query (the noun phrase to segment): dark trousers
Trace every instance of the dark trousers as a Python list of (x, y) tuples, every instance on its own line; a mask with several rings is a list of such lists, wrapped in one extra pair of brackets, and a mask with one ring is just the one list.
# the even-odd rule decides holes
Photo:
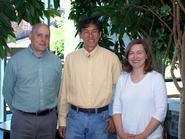
[(38, 116), (33, 115), (18, 111), (15, 111), (12, 118), (11, 125), (10, 139), (55, 139), (56, 133), (57, 119), (56, 110), (54, 110), (46, 115)]

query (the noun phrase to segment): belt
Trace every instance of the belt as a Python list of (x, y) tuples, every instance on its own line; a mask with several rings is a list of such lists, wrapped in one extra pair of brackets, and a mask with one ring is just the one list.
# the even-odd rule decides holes
[(104, 111), (108, 110), (108, 105), (104, 106), (105, 107), (95, 108), (82, 108), (72, 105), (71, 104), (71, 109), (72, 109), (78, 112), (91, 113), (100, 113)]
[(39, 116), (43, 116), (48, 114), (54, 110), (56, 108), (52, 108), (50, 109), (46, 109), (41, 111), (35, 112), (27, 112), (19, 110), (20, 112), (32, 115)]

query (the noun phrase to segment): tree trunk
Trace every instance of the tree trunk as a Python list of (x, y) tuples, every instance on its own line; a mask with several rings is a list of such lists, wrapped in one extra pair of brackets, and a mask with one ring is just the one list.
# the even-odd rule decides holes
[[(178, 139), (184, 139), (185, 137), (185, 99), (184, 95), (182, 99), (181, 97), (180, 108), (179, 117), (178, 132)], [(184, 91), (183, 94), (185, 91), (185, 89)]]
[[(176, 1), (172, 1), (173, 7), (173, 36), (176, 47), (175, 50), (173, 57), (171, 69), (171, 74), (175, 85), (177, 89), (180, 93), (181, 94), (180, 103), (179, 119), (178, 128), (178, 139), (184, 139), (185, 137), (185, 32), (182, 24), (181, 23), (181, 14), (185, 14), (185, 9), (182, 3), (181, 4), (181, 0), (174, 0)], [(173, 70), (174, 70), (176, 66), (174, 65), (178, 64), (180, 69), (181, 80), (182, 82), (182, 86), (179, 85), (174, 74)]]

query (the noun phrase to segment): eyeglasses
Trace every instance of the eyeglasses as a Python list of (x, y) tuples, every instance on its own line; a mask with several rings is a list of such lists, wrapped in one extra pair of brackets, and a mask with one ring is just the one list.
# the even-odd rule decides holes
[(93, 30), (86, 30), (82, 31), (82, 35), (86, 36), (95, 35), (99, 33), (99, 30), (95, 29)]

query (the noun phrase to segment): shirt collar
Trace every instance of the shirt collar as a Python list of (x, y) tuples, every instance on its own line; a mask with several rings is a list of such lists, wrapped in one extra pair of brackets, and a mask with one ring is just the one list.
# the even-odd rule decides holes
[(84, 55), (88, 57), (93, 56), (96, 54), (100, 46), (98, 44), (94, 49), (93, 51), (89, 52), (83, 47), (83, 49), (82, 47)]
[(28, 48), (28, 51), (33, 55), (38, 58), (42, 58), (43, 57), (48, 53), (48, 49), (47, 48), (45, 52), (44, 52), (42, 57), (37, 57), (33, 51), (32, 46), (31, 48), (31, 43)]

